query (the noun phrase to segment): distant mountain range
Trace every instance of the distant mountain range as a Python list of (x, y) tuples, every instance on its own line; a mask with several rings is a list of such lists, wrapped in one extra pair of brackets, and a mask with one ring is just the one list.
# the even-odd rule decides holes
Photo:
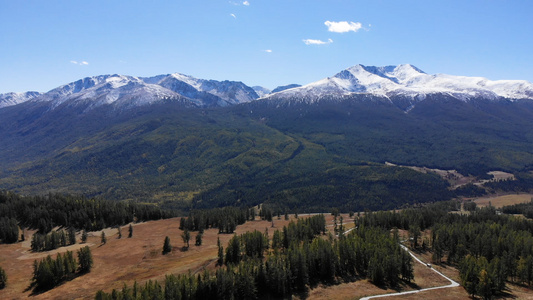
[(533, 84), (527, 81), (515, 80), (505, 80), (493, 81), (479, 77), (454, 76), (442, 74), (430, 75), (411, 65), (406, 65), (378, 67), (357, 65), (340, 72), (333, 76), (302, 86), (295, 84), (278, 87), (271, 91), (260, 86), (250, 87), (241, 82), (198, 79), (193, 77), (177, 73), (144, 78), (121, 75), (104, 75), (86, 78), (61, 86), (43, 94), (35, 92), (0, 94), (0, 108), (19, 104), (28, 101), (47, 103), (54, 108), (64, 103), (71, 105), (86, 105), (88, 109), (107, 104), (120, 109), (156, 103), (160, 101), (179, 100), (192, 106), (203, 107), (225, 106), (245, 103), (257, 100), (276, 101), (298, 101), (313, 102), (324, 98), (331, 99), (340, 99), (347, 96), (360, 95), (370, 95), (391, 100), (402, 99), (402, 108), (408, 100), (407, 110), (430, 95), (441, 94), (465, 101), (475, 98), (495, 100), (508, 100), (533, 99)]
[(292, 209), (297, 207), (320, 211), (329, 206), (352, 210), (392, 208), (407, 204), (448, 199), (454, 194), (447, 189), (447, 183), (434, 174), (422, 174), (406, 168), (388, 166), (384, 163), (457, 170), (464, 175), (485, 176), (488, 171), (500, 170), (518, 174), (529, 174), (533, 167), (533, 85), (526, 81), (511, 80), (491, 81), (485, 78), (444, 75), (429, 75), (411, 65), (376, 67), (356, 65), (327, 78), (303, 86), (289, 85), (270, 90), (259, 86), (249, 87), (241, 82), (206, 80), (176, 73), (145, 78), (121, 75), (106, 75), (84, 78), (41, 94), (36, 92), (1, 94), (0, 100), (0, 187), (27, 194), (40, 194), (52, 191), (155, 202), (165, 206), (184, 209), (230, 205), (251, 205), (266, 203)]

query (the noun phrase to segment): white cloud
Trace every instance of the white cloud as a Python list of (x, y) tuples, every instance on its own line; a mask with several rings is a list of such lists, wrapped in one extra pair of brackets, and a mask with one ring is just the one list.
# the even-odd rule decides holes
[(268, 53), (272, 53), (272, 50), (270, 49), (266, 49), (268, 50), (263, 50), (263, 51)]
[(232, 14), (229, 15), (232, 16), (234, 18), (236, 18), (236, 15), (232, 13)]
[(331, 39), (329, 39), (326, 41), (311, 39), (304, 39), (303, 42), (307, 45), (320, 45), (329, 44), (333, 42), (333, 40)]
[(77, 65), (88, 65), (90, 64), (86, 61), (79, 62), (77, 61), (71, 60), (70, 63)]
[(328, 31), (333, 32), (342, 33), (349, 32), (351, 31), (356, 32), (362, 28), (362, 24), (359, 22), (351, 22), (343, 21), (339, 22), (327, 21), (324, 24), (328, 27)]
[(250, 2), (249, 1), (237, 2), (233, 1), (229, 1), (230, 4), (233, 5), (237, 6), (242, 5), (249, 6), (250, 4)]

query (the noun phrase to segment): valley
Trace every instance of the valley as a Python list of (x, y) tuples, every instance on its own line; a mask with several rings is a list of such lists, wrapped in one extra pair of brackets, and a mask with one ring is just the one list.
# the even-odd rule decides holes
[[(424, 264), (415, 262), (399, 245), (400, 241), (425, 262), (462, 285), (446, 289), (448, 299), (467, 298), (471, 295), (522, 298), (530, 292), (526, 269), (533, 260), (529, 249), (508, 236), (531, 240), (533, 169), (533, 86), (523, 81), (496, 81), (447, 75), (429, 75), (411, 65), (376, 67), (357, 65), (325, 79), (302, 86), (290, 85), (271, 91), (234, 81), (203, 80), (178, 73), (148, 77), (105, 75), (84, 78), (44, 93), (0, 94), (0, 170), (2, 241), (0, 248), (0, 265), (10, 279), (0, 296), (10, 298), (62, 299), (85, 298), (109, 299), (139, 291), (146, 294), (181, 293), (176, 287), (187, 283), (192, 292), (200, 295), (226, 298), (275, 297), (350, 299), (443, 286), (448, 283)], [(49, 282), (47, 288), (35, 288), (31, 272), (34, 261), (81, 249), (88, 245), (94, 259), (94, 269), (88, 273), (69, 273)], [(89, 231), (86, 242), (56, 249), (58, 236), (81, 238), (83, 230)], [(438, 289), (400, 296), (415, 300), (442, 296)], [(185, 227), (202, 242), (185, 248)], [(261, 244), (273, 246), (252, 251), (247, 243), (261, 235)], [(116, 225), (125, 233), (132, 223), (133, 238), (118, 237)], [(315, 226), (323, 212), (327, 226), (321, 233)], [(480, 243), (480, 236), (492, 242), (489, 250)], [(167, 236), (173, 248), (162, 251)], [(26, 239), (19, 243), (21, 229)]]

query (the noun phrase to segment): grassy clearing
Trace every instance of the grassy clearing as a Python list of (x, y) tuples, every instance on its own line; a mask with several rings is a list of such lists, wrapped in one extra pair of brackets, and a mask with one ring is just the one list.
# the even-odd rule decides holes
[(489, 205), (489, 203), (496, 208), (500, 208), (504, 206), (530, 202), (533, 197), (533, 194), (509, 194), (511, 195), (494, 196), (478, 198), (474, 200), (478, 207), (484, 207)]

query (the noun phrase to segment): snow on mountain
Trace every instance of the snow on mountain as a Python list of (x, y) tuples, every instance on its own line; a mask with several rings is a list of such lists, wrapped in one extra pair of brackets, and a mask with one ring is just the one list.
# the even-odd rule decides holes
[(89, 107), (94, 107), (106, 104), (119, 103), (126, 105), (141, 105), (148, 104), (167, 97), (177, 97), (177, 94), (157, 85), (151, 84), (147, 84), (142, 80), (136, 77), (119, 75), (100, 75), (102, 76), (89, 77), (61, 86), (46, 93), (41, 96), (34, 99), (34, 101), (46, 102), (50, 102), (53, 108), (65, 103), (69, 105), (84, 104), (89, 104)]
[(290, 85), (280, 86), (276, 87), (271, 93), (275, 93), (289, 89), (294, 88), (302, 86), (298, 84), (288, 84)]
[(404, 65), (379, 67), (356, 65), (327, 78), (303, 86), (293, 85), (279, 87), (272, 91), (261, 87), (249, 87), (241, 82), (208, 80), (200, 79), (178, 73), (148, 77), (139, 77), (120, 75), (103, 75), (85, 78), (59, 87), (44, 94), (33, 92), (0, 94), (0, 108), (28, 101), (49, 103), (52, 108), (62, 105), (84, 105), (88, 109), (107, 104), (119, 108), (131, 107), (150, 104), (164, 100), (181, 100), (198, 107), (217, 106), (226, 106), (253, 101), (261, 97), (266, 100), (285, 99), (307, 102), (313, 102), (325, 97), (332, 99), (355, 95), (378, 96), (382, 99), (401, 102), (402, 109), (408, 109), (431, 94), (445, 94), (464, 101), (475, 98), (482, 98), (492, 100), (503, 99), (533, 99), (533, 84), (527, 81), (511, 80), (492, 81), (485, 78), (447, 75), (443, 74), (430, 75), (409, 64)]
[(270, 89), (262, 87), (263, 86), (253, 86), (252, 88), (256, 93), (259, 97), (263, 97), (271, 93), (272, 91)]
[(158, 84), (171, 90), (179, 93), (187, 97), (195, 99), (200, 98), (206, 93), (220, 98), (217, 102), (217, 106), (224, 106), (253, 101), (259, 97), (255, 91), (241, 82), (227, 81), (221, 81), (198, 79), (190, 76), (177, 73), (174, 73), (161, 80)]
[(0, 94), (0, 108), (1, 108), (18, 104), (32, 99), (40, 95), (41, 95), (41, 93), (32, 91), (28, 92), (20, 93), (10, 93)]
[(341, 97), (356, 94), (369, 94), (391, 98), (400, 96), (410, 98), (414, 101), (423, 100), (427, 95), (440, 93), (449, 95), (465, 101), (473, 98), (480, 97), (493, 100), (501, 98), (516, 99), (533, 99), (533, 84), (526, 81), (510, 80), (491, 81), (485, 78), (477, 77), (456, 76), (443, 74), (430, 75), (411, 65), (406, 64), (395, 66), (375, 67), (359, 65), (354, 66), (340, 72), (335, 75), (304, 86), (279, 92), (266, 97), (273, 99), (301, 99), (307, 102), (316, 100), (322, 97)]
[[(176, 73), (168, 75), (161, 75), (145, 78), (121, 75), (103, 75), (85, 78), (56, 88), (48, 92), (29, 99), (40, 102), (48, 102), (53, 109), (63, 104), (70, 105), (84, 104), (91, 108), (107, 104), (112, 104), (117, 107), (123, 108), (150, 104), (165, 99), (177, 99), (186, 100), (197, 106), (224, 106), (251, 101), (260, 98), (253, 89), (240, 82), (204, 80)], [(16, 103), (24, 102), (21, 100)]]

